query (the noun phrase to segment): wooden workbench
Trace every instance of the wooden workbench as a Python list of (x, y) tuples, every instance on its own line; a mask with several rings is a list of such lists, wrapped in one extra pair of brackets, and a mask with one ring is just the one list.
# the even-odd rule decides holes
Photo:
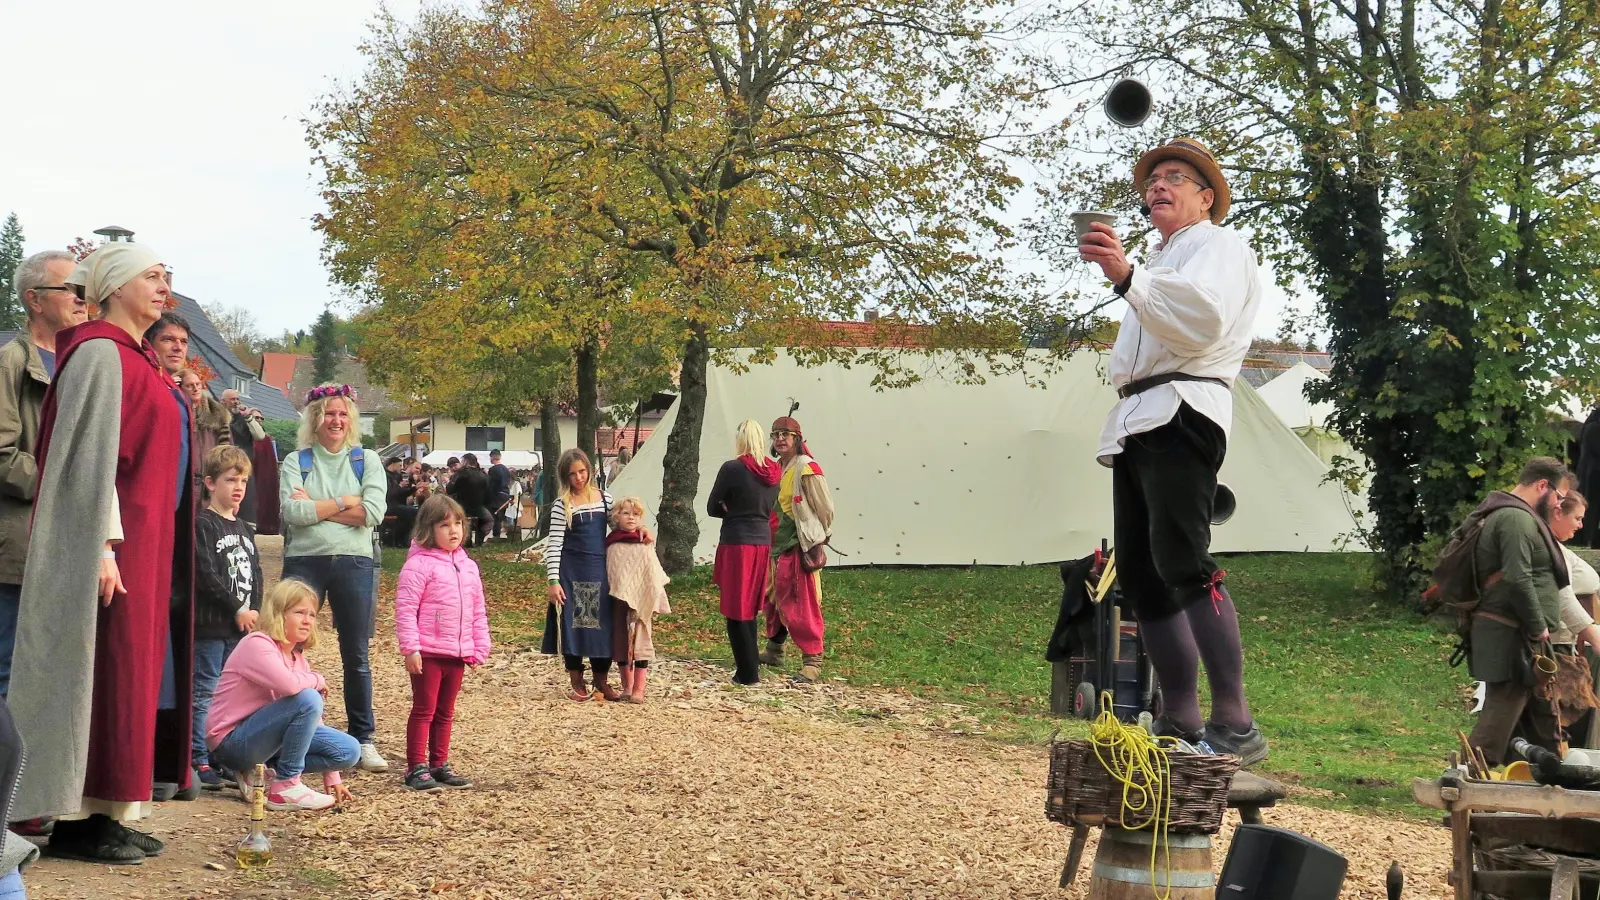
[[(1571, 790), (1525, 782), (1503, 782), (1474, 779), (1452, 759), (1452, 764), (1438, 780), (1414, 779), (1413, 795), (1420, 804), (1449, 812), (1452, 835), (1452, 868), (1450, 878), (1456, 900), (1474, 900), (1488, 894), (1513, 900), (1576, 900), (1591, 897), (1600, 889), (1600, 877), (1579, 873), (1579, 860), (1562, 853), (1594, 853), (1600, 846), (1600, 792)], [(1481, 842), (1535, 844), (1555, 854), (1557, 861), (1553, 871), (1480, 871), (1475, 868), (1475, 850)]]

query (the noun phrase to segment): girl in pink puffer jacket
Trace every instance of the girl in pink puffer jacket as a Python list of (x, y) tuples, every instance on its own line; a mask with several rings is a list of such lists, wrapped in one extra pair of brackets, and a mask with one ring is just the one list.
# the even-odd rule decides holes
[(407, 767), (404, 781), (406, 788), (421, 791), (471, 787), (471, 782), (450, 770), (448, 754), (455, 705), (466, 667), (477, 668), (491, 652), (484, 593), (477, 565), (460, 547), (467, 523), (463, 508), (448, 496), (436, 495), (424, 502), (416, 516), (411, 551), (398, 579), (395, 629), (401, 655), (411, 679), (413, 700), (407, 727)]

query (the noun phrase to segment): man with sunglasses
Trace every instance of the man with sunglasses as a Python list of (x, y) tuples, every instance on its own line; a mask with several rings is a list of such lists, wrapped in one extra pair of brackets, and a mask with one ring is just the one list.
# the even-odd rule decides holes
[(1485, 683), (1485, 702), (1469, 739), (1493, 766), (1506, 761), (1507, 746), (1518, 726), (1529, 741), (1554, 751), (1558, 741), (1558, 723), (1548, 702), (1535, 697), (1533, 658), (1543, 644), (1547, 656), (1551, 630), (1561, 628), (1560, 591), (1570, 583), (1565, 557), (1548, 526), (1552, 513), (1573, 490), (1576, 479), (1560, 460), (1538, 456), (1525, 463), (1516, 486), (1508, 491), (1493, 491), (1469, 518), (1483, 521), (1472, 553), (1481, 586), (1478, 605), (1471, 614), (1467, 653), (1471, 677)]
[[(1247, 767), (1267, 758), (1268, 745), (1255, 724), (1245, 697), (1242, 648), (1237, 613), (1209, 550), (1214, 497), (1232, 418), (1231, 390), (1253, 336), (1262, 290), (1255, 254), (1235, 231), (1221, 226), (1232, 198), (1217, 161), (1198, 140), (1177, 139), (1143, 154), (1134, 165), (1133, 179), (1161, 243), (1145, 265), (1130, 262), (1114, 229), (1098, 222), (1081, 238), (1080, 257), (1097, 265), (1129, 307), (1109, 359), (1109, 373), (1120, 398), (1104, 426), (1097, 459), (1113, 470), (1113, 507), (1118, 579), (1126, 602), (1137, 620), (1162, 691), (1163, 709), (1154, 731), (1241, 758)], [(1203, 720), (1198, 699), (1198, 665), (1203, 659), (1213, 699), (1210, 717)]]
[(31, 255), (17, 267), (13, 283), (27, 315), (26, 328), (0, 350), (0, 698), (8, 694), (19, 602), (27, 553), (37, 471), (34, 455), (44, 397), (54, 375), (57, 333), (87, 320), (87, 306), (65, 282), (77, 264), (71, 252), (53, 250)]

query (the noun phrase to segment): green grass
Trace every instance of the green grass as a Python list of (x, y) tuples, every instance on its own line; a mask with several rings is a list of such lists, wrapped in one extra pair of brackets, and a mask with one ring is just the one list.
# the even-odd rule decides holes
[[(1317, 790), (1303, 801), (1364, 811), (1389, 810), (1408, 815), (1424, 815), (1409, 797), (1410, 778), (1437, 775), (1455, 741), (1455, 729), (1468, 727), (1463, 691), (1468, 677), (1445, 664), (1453, 641), (1411, 613), (1379, 603), (1368, 587), (1368, 558), (1350, 554), (1237, 555), (1222, 560), (1242, 621), (1248, 691), (1258, 719), (1272, 744), (1272, 757), (1260, 770)], [(828, 622), (827, 674), (859, 685), (906, 691), (932, 701), (967, 705), (993, 738), (1022, 742), (1040, 742), (1059, 726), (1067, 735), (1082, 730), (1082, 724), (1048, 715), (1050, 668), (1041, 655), (1056, 615), (1060, 584), (1055, 568), (835, 569), (824, 575), (824, 607)], [(667, 655), (732, 663), (708, 568), (675, 579), (670, 589), (675, 612), (656, 623), (656, 645)], [(544, 624), (542, 571), (530, 566), (481, 559), (497, 640), (536, 645)], [(398, 569), (398, 554), (390, 553), (385, 568)]]

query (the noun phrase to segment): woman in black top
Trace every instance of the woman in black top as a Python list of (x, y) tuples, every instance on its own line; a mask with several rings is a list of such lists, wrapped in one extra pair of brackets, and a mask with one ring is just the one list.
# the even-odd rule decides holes
[(745, 686), (760, 682), (756, 618), (768, 585), (772, 536), (771, 518), (782, 469), (765, 453), (765, 432), (755, 420), (745, 420), (736, 431), (736, 458), (725, 462), (719, 470), (707, 502), (708, 515), (723, 519), (712, 575), (720, 591), (720, 603), (736, 665), (734, 681)]

